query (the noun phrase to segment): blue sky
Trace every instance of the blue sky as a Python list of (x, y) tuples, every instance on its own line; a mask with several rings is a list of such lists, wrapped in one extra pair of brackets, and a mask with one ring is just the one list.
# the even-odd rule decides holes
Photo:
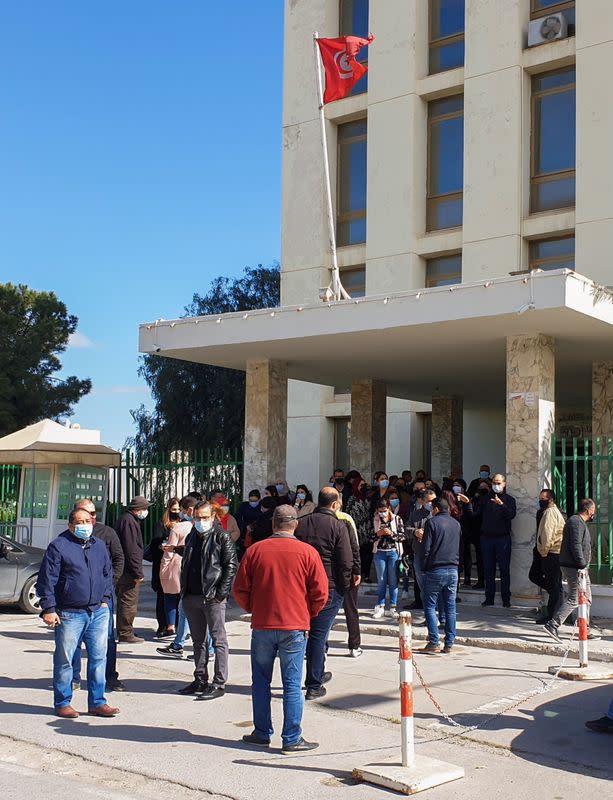
[(204, 292), (215, 275), (240, 273), (245, 266), (279, 259), (282, 55), (283, 3), (242, 0), (224, 4), (193, 0), (109, 0), (93, 3), (76, 0), (21, 0), (0, 6), (0, 279), (55, 292), (79, 318), (78, 337), (63, 357), (64, 373), (93, 378), (94, 392), (78, 404), (73, 419), (84, 427), (100, 427), (105, 442), (118, 447), (133, 430), (129, 410), (150, 399), (138, 375), (137, 331), (139, 322), (179, 316), (195, 291)]

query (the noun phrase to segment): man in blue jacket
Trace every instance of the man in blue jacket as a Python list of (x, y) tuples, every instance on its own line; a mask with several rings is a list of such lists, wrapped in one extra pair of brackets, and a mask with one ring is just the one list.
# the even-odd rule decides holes
[(438, 625), (436, 610), (441, 596), (444, 605), (445, 613), (445, 640), (443, 652), (450, 653), (456, 636), (456, 602), (460, 553), (461, 525), (449, 515), (449, 503), (444, 499), (435, 498), (432, 503), (432, 517), (426, 520), (423, 536), (422, 567), (424, 575), (422, 596), (428, 632), (428, 643), (420, 652), (431, 654), (440, 652)]
[(55, 648), (53, 662), (53, 683), (55, 712), (58, 717), (73, 719), (80, 716), (72, 706), (73, 656), (81, 641), (85, 643), (88, 659), (87, 672), (89, 714), (102, 717), (114, 717), (120, 709), (110, 707), (105, 698), (105, 673), (109, 620), (109, 605), (112, 595), (112, 565), (105, 543), (92, 536), (93, 526), (89, 513), (84, 509), (70, 512), (68, 528), (49, 544), (40, 568), (36, 589), (40, 602), (43, 620), (55, 632)]

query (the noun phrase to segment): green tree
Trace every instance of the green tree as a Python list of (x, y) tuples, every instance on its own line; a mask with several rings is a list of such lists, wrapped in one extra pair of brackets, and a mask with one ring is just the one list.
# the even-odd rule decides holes
[[(144, 355), (138, 371), (150, 388), (155, 408), (150, 412), (143, 405), (131, 412), (137, 428), (136, 435), (126, 442), (143, 458), (159, 452), (206, 447), (240, 448), (243, 444), (245, 379), (244, 372), (152, 355)], [(195, 294), (182, 316), (201, 316), (279, 306), (280, 292), (280, 280), (278, 263), (267, 267), (261, 265), (246, 269), (239, 278), (218, 277), (212, 281), (209, 291), (205, 295)]]
[(74, 376), (60, 381), (52, 376), (62, 367), (58, 355), (66, 349), (69, 337), (76, 330), (78, 319), (68, 313), (66, 307), (53, 292), (37, 292), (26, 285), (0, 284), (0, 435), (4, 435), (47, 417), (56, 418), (70, 414), (75, 403), (91, 390), (91, 380), (81, 380)]

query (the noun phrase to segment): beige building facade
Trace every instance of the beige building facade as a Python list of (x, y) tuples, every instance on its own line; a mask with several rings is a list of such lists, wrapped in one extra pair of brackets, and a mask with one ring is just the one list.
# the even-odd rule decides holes
[[(285, 7), (281, 277), (281, 308), (142, 325), (140, 351), (242, 369), (247, 373), (245, 487), (260, 486), (281, 475), (316, 487), (327, 481), (338, 457), (370, 478), (374, 469), (428, 468), (438, 481), (455, 469), (471, 480), (483, 462), (508, 475), (508, 487), (519, 505), (513, 531), (512, 590), (518, 601), (535, 596), (526, 574), (532, 555), (536, 501), (540, 488), (552, 485), (552, 437), (580, 427), (581, 435), (613, 436), (613, 304), (611, 295), (613, 236), (613, 118), (607, 85), (613, 66), (613, 4), (606, 0), (369, 0), (287, 0)], [(312, 32), (325, 36), (376, 34), (368, 53), (367, 86), (325, 107), (341, 279), (353, 299), (335, 302), (320, 301), (321, 290), (330, 283), (330, 261)]]

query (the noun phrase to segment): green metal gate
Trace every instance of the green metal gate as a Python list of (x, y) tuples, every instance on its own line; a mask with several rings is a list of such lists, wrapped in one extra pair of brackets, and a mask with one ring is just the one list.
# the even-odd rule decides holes
[(221, 491), (230, 499), (232, 508), (236, 509), (242, 498), (242, 452), (237, 449), (213, 448), (160, 454), (142, 462), (130, 449), (123, 452), (120, 466), (111, 468), (109, 472), (109, 493), (106, 517), (107, 524), (113, 525), (131, 498), (142, 494), (152, 501), (148, 516), (143, 526), (144, 540), (149, 541), (169, 499), (176, 496), (180, 498), (192, 491), (197, 491), (206, 497), (215, 491)]
[(613, 437), (577, 438), (552, 438), (552, 476), (553, 486), (559, 507), (569, 515), (576, 513), (579, 502), (582, 498), (590, 497), (595, 501), (597, 510), (595, 519), (591, 526), (593, 562), (589, 570), (593, 583), (608, 584), (613, 583)]

